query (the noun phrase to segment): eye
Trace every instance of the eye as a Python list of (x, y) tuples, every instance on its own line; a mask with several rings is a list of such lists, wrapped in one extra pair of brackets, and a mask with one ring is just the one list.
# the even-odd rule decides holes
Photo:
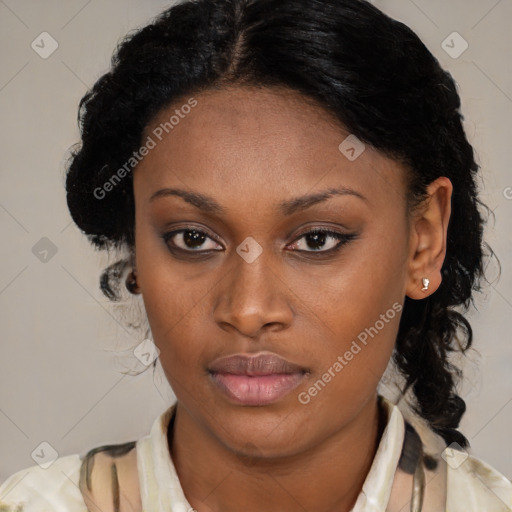
[[(302, 234), (294, 243), (290, 246), (301, 252), (312, 252), (329, 253), (339, 250), (344, 245), (357, 236), (354, 234), (345, 234), (324, 229), (315, 229)], [(308, 250), (308, 248), (312, 248), (312, 250)]]
[[(187, 228), (166, 233), (161, 235), (171, 252), (180, 252), (201, 254), (223, 250), (222, 246), (212, 237), (205, 232), (194, 228)], [(314, 229), (302, 234), (290, 247), (298, 252), (317, 253), (325, 254), (335, 252), (358, 235), (352, 234), (346, 234), (324, 229)]]
[[(215, 247), (220, 245), (205, 232), (197, 229), (183, 229), (167, 233), (165, 233), (162, 237), (170, 249), (177, 249), (186, 252), (200, 252), (198, 253), (207, 252), (213, 250), (220, 250)], [(209, 240), (214, 243), (206, 244), (204, 243)]]

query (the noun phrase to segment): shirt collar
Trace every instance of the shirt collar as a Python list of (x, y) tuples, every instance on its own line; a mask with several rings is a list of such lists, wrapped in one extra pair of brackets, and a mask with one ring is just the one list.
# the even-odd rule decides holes
[(405, 426), (403, 417), (398, 407), (384, 398), (380, 397), (382, 405), (387, 417), (387, 423), (384, 430), (374, 459), (352, 512), (381, 512), (386, 509), (390, 496), (396, 470), (400, 457), (404, 440)]

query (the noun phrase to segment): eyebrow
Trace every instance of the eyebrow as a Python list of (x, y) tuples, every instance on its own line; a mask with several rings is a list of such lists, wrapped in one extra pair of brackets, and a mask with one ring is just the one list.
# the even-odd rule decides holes
[[(304, 209), (325, 201), (332, 197), (348, 195), (357, 197), (367, 202), (367, 198), (360, 193), (352, 189), (345, 187), (340, 188), (332, 188), (311, 194), (298, 197), (282, 202), (278, 207), (279, 211), (286, 216), (291, 215), (300, 209)], [(181, 189), (171, 188), (165, 188), (157, 191), (149, 198), (149, 203), (159, 198), (172, 196), (176, 196), (180, 197), (187, 202), (207, 213), (216, 214), (220, 215), (226, 213), (226, 209), (212, 198), (206, 195)]]

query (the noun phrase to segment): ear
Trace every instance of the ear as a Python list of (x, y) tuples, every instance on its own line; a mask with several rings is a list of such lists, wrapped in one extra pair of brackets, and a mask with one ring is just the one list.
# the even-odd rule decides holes
[[(453, 188), (451, 181), (446, 177), (439, 177), (428, 186), (427, 190), (428, 196), (412, 215), (410, 227), (408, 269), (405, 294), (412, 299), (419, 300), (435, 292), (440, 286), (442, 279), (441, 270), (446, 254), (447, 234), (451, 211), (451, 200)], [(427, 278), (429, 282), (428, 290), (423, 290), (422, 278)]]

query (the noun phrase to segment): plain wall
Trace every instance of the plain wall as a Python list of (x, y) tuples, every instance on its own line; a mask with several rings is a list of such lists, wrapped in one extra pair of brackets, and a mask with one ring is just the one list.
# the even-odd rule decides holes
[[(107, 262), (106, 256), (95, 252), (71, 221), (65, 201), (64, 180), (65, 159), (72, 144), (80, 140), (76, 120), (79, 99), (108, 68), (113, 49), (123, 34), (142, 25), (172, 3), (161, 0), (58, 1), (6, 0), (0, 3), (1, 74), (0, 79), (0, 119), (1, 154), (0, 223), (2, 231), (0, 282), (1, 340), (0, 351), (0, 482), (16, 471), (34, 464), (31, 454), (43, 440), (51, 444), (60, 456), (84, 452), (97, 445), (135, 440), (147, 433), (155, 418), (174, 400), (160, 367), (154, 376), (151, 369), (135, 377), (121, 373), (127, 369), (141, 371), (145, 366), (134, 357), (132, 350), (142, 339), (141, 334), (127, 327), (122, 318), (134, 309), (117, 311), (98, 289), (99, 272)], [(466, 383), (463, 390), (469, 408), (461, 426), (470, 441), (475, 454), (512, 478), (509, 434), (512, 417), (512, 349), (509, 321), (512, 315), (512, 242), (510, 220), (512, 213), (512, 183), (509, 121), (512, 111), (511, 38), (512, 2), (491, 0), (374, 0), (374, 5), (413, 28), (459, 84), (468, 136), (474, 147), (484, 176), (481, 198), (495, 213), (496, 221), (488, 226), (487, 239), (502, 262), (502, 276), (477, 297), (478, 311), (471, 312), (475, 350), (468, 356)], [(43, 32), (48, 32), (58, 43), (58, 48), (47, 60), (40, 57), (30, 45)], [(447, 55), (441, 44), (455, 30), (470, 44), (458, 59)], [(490, 277), (496, 277), (495, 264), (489, 265)], [(142, 303), (134, 298), (134, 307)]]

